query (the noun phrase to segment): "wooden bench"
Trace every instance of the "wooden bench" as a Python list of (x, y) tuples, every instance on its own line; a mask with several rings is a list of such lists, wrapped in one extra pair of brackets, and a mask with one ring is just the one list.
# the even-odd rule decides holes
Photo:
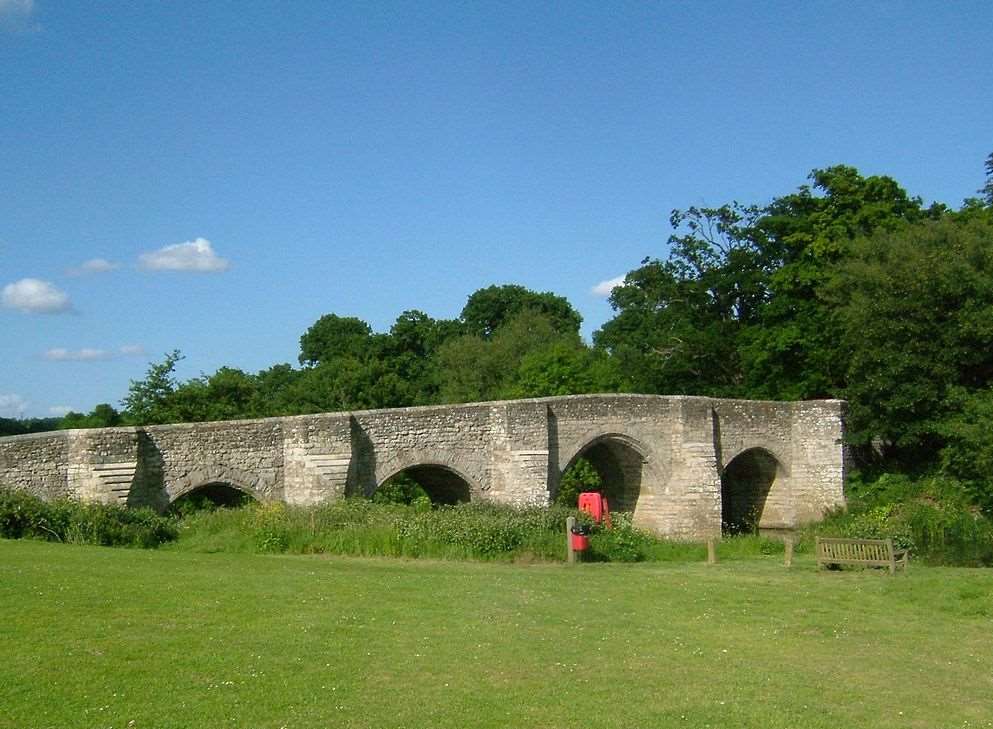
[(909, 557), (908, 549), (894, 549), (892, 539), (853, 539), (816, 537), (816, 545), (817, 565), (855, 565), (888, 567), (891, 573), (895, 573), (898, 566), (906, 569)]

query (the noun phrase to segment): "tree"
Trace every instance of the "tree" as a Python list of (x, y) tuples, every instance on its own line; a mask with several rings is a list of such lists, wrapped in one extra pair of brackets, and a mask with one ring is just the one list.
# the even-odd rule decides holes
[(841, 337), (833, 306), (823, 295), (838, 263), (846, 258), (854, 238), (944, 215), (942, 205), (926, 210), (889, 177), (863, 177), (852, 167), (838, 166), (811, 172), (812, 183), (763, 207), (729, 204), (716, 208), (694, 208), (672, 212), (671, 221), (675, 231), (669, 239), (670, 253), (666, 260), (645, 259), (610, 296), (617, 315), (594, 335), (594, 342), (617, 358), (622, 372), (641, 391), (785, 399), (797, 399), (834, 396), (843, 388), (846, 357), (839, 349)]
[(459, 322), (452, 320), (436, 320), (417, 310), (400, 313), (388, 334), (380, 337), (378, 357), (389, 373), (402, 382), (403, 394), (400, 399), (404, 405), (436, 404), (440, 387), (437, 352), (444, 343), (460, 335), (462, 328)]
[(969, 394), (993, 385), (993, 225), (979, 219), (950, 219), (919, 225), (908, 225), (858, 240), (850, 257), (840, 268), (830, 293), (839, 310), (848, 355), (844, 395), (850, 400), (850, 437), (859, 444), (881, 439), (896, 458), (908, 463), (932, 461), (942, 442), (943, 421), (961, 409)]
[(367, 323), (355, 317), (341, 317), (334, 314), (328, 314), (319, 318), (300, 338), (301, 353), (298, 358), (301, 364), (313, 365), (337, 357), (351, 357), (360, 361), (369, 355), (372, 344), (372, 331)]
[(0, 436), (17, 435), (55, 430), (59, 427), (60, 418), (29, 418), (25, 419), (7, 418), (0, 418)]
[(444, 402), (475, 402), (515, 396), (515, 375), (527, 355), (564, 341), (579, 344), (578, 334), (565, 335), (556, 330), (554, 319), (535, 311), (524, 309), (501, 325), (489, 339), (475, 335), (467, 335), (447, 341), (438, 351), (439, 373), (441, 381), (440, 399)]
[(993, 207), (993, 152), (988, 157), (985, 163), (986, 177), (987, 177), (985, 185), (979, 191), (983, 196), (985, 203), (988, 207)]
[(121, 414), (109, 404), (104, 403), (96, 405), (88, 415), (76, 412), (68, 412), (58, 423), (58, 429), (71, 429), (92, 428), (113, 427), (121, 425), (123, 421)]
[(507, 392), (508, 396), (520, 398), (554, 396), (589, 393), (622, 391), (626, 389), (615, 363), (604, 352), (592, 350), (580, 342), (563, 339), (528, 353), (523, 356)]
[(918, 223), (943, 213), (942, 205), (925, 211), (919, 198), (912, 198), (893, 179), (883, 176), (862, 177), (854, 167), (837, 166), (811, 172), (812, 186), (803, 185), (797, 192), (775, 199), (754, 223), (772, 258), (779, 259), (768, 280), (768, 301), (762, 308), (760, 321), (746, 333), (741, 349), (745, 376), (744, 394), (753, 398), (806, 399), (837, 396), (844, 385), (846, 355), (838, 349), (843, 335), (832, 304), (823, 295), (837, 265), (848, 257), (852, 242), (857, 238), (897, 229), (907, 223)]
[(128, 394), (122, 402), (128, 420), (136, 425), (175, 422), (174, 413), (169, 410), (169, 400), (178, 384), (174, 374), (176, 364), (184, 358), (178, 349), (166, 354), (162, 362), (150, 364), (144, 379), (130, 381)]
[(767, 280), (772, 266), (766, 250), (755, 239), (758, 209), (732, 204), (716, 208), (695, 208), (673, 212), (670, 221), (677, 232), (669, 238), (670, 254), (666, 260), (646, 259), (611, 293), (611, 303), (618, 314), (593, 335), (595, 344), (617, 360), (621, 373), (641, 392), (723, 395), (737, 394), (741, 388), (742, 368), (738, 351), (738, 337), (743, 327), (756, 321), (759, 309), (767, 297)]
[(459, 317), (464, 324), (466, 333), (487, 339), (493, 336), (502, 326), (525, 310), (530, 310), (543, 315), (551, 322), (553, 330), (562, 334), (578, 334), (582, 319), (580, 315), (565, 298), (549, 292), (539, 293), (518, 285), (496, 285), (475, 291), (469, 298)]

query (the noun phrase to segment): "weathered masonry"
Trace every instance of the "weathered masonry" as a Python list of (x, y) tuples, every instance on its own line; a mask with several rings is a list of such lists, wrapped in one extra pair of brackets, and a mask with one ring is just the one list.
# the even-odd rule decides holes
[(291, 504), (313, 504), (354, 494), (370, 494), (397, 473), (411, 474), (436, 501), (486, 501), (521, 504), (547, 504), (555, 495), (562, 472), (581, 455), (600, 472), (605, 490), (613, 496), (612, 508), (633, 511), (635, 524), (672, 537), (702, 537), (742, 529), (788, 529), (820, 517), (826, 509), (842, 504), (845, 469), (843, 401), (770, 402), (642, 395), (586, 395), (576, 396), (191, 424), (67, 431), (0, 438), (0, 485), (27, 490), (47, 498), (63, 496), (163, 509), (185, 495), (220, 485), (244, 492), (261, 501), (281, 500)]

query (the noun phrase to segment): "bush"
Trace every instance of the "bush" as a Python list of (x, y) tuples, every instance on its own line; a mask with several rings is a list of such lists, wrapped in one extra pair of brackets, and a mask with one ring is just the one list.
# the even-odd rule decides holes
[(579, 494), (585, 491), (598, 491), (602, 485), (602, 478), (590, 462), (583, 458), (578, 458), (563, 474), (560, 480), (559, 488), (554, 500), (556, 505), (574, 508), (577, 506)]
[(29, 538), (70, 543), (109, 546), (126, 546), (150, 548), (175, 539), (179, 535), (175, 522), (148, 509), (134, 509), (116, 505), (86, 503), (65, 499), (47, 502), (26, 492), (0, 489), (0, 538)]
[(625, 512), (616, 512), (611, 515), (612, 519), (612, 528), (596, 527), (591, 537), (590, 544), (591, 553), (589, 557), (592, 561), (639, 562), (648, 558), (653, 549), (661, 540), (651, 534), (635, 528), (632, 523), (632, 515)]
[(419, 483), (404, 473), (400, 473), (389, 479), (374, 492), (372, 500), (377, 503), (385, 503), (409, 505), (413, 504), (422, 509), (431, 507), (431, 498)]
[(897, 547), (910, 549), (913, 557), (929, 563), (968, 566), (993, 565), (993, 524), (973, 503), (967, 489), (954, 479), (934, 477), (915, 480), (903, 475), (885, 474), (873, 481), (861, 482), (850, 500), (848, 509), (836, 511), (809, 530), (812, 534), (858, 538), (891, 538)]

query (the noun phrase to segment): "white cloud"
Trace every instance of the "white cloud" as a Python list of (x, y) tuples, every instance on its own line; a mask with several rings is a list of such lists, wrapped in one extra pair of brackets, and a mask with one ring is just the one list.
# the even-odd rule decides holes
[(119, 268), (120, 264), (101, 258), (95, 258), (86, 261), (79, 266), (68, 269), (66, 273), (71, 276), (80, 276), (92, 274), (108, 272)]
[(37, 30), (40, 26), (31, 23), (31, 18), (34, 12), (34, 0), (0, 0), (0, 28), (13, 31), (26, 31)]
[(149, 253), (142, 254), (139, 258), (139, 267), (148, 270), (212, 272), (220, 272), (225, 270), (229, 267), (230, 263), (227, 259), (220, 257), (215, 253), (209, 240), (202, 238), (198, 238), (193, 241), (170, 245)]
[(104, 361), (120, 357), (135, 356), (145, 356), (145, 348), (140, 345), (131, 344), (122, 346), (116, 350), (101, 348), (86, 347), (76, 350), (59, 347), (49, 349), (42, 354), (43, 359), (56, 362), (85, 362)]
[(98, 361), (110, 359), (115, 354), (105, 349), (89, 348), (84, 348), (77, 350), (69, 350), (65, 348), (53, 348), (48, 350), (43, 354), (43, 358), (50, 361)]
[(68, 311), (71, 307), (69, 296), (49, 282), (31, 278), (25, 278), (5, 286), (0, 296), (3, 306), (29, 313), (58, 313)]
[(625, 275), (621, 275), (614, 278), (602, 281), (591, 288), (591, 293), (600, 297), (609, 297), (613, 289), (624, 284)]
[(57, 417), (62, 417), (71, 412), (76, 410), (70, 406), (64, 405), (55, 405), (48, 408), (49, 415)]
[(19, 395), (13, 394), (0, 394), (0, 417), (15, 418), (23, 417), (28, 405), (27, 401)]
[(33, 0), (0, 0), (0, 14), (5, 15), (19, 15), (23, 16), (30, 15), (34, 8), (34, 4)]

